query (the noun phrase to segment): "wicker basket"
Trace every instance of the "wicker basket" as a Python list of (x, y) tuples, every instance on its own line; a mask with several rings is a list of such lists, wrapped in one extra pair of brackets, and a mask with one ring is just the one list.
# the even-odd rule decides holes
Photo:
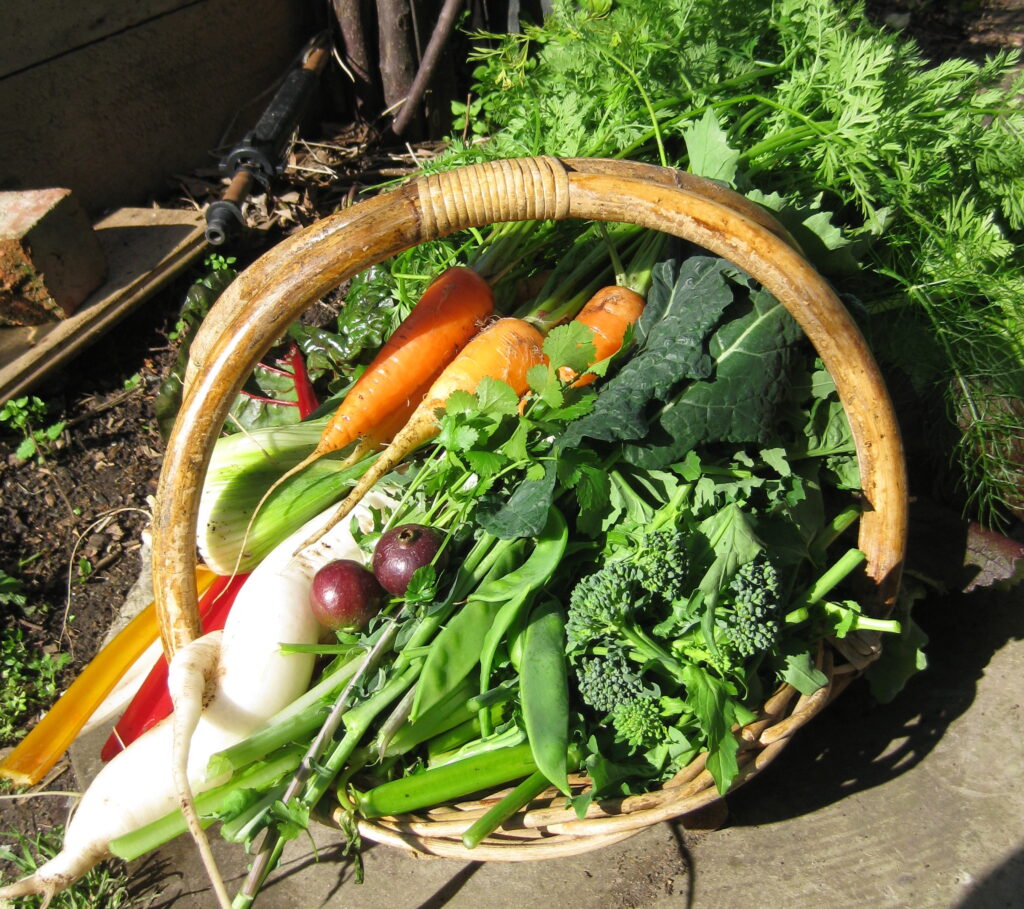
[[(720, 185), (674, 170), (630, 162), (539, 157), (476, 165), (426, 177), (338, 212), (279, 244), (241, 274), (215, 305), (194, 344), (184, 403), (166, 452), (153, 520), (154, 582), (164, 648), (170, 654), (199, 634), (194, 567), (198, 500), (207, 464), (231, 403), (255, 364), (304, 309), (347, 278), (409, 247), (462, 230), (497, 222), (573, 218), (632, 223), (684, 238), (739, 265), (783, 303), (805, 331), (834, 380), (856, 442), (865, 508), (858, 535), (872, 589), (864, 594), (865, 608), (884, 614), (896, 596), (905, 548), (907, 504), (904, 460), (897, 424), (885, 386), (861, 334), (832, 290), (796, 250), (783, 229), (768, 214)], [(360, 822), (360, 833), (368, 839), (414, 851), (472, 860), (525, 861), (580, 853), (617, 841), (661, 821), (682, 817), (721, 798), (700, 757), (655, 792), (594, 804), (581, 820), (552, 789), (471, 852), (461, 845), (460, 834), (502, 794), (416, 815)], [(757, 721), (737, 731), (741, 740), (739, 786), (773, 759), (791, 736), (880, 653), (877, 636), (853, 636), (836, 648), (822, 646), (819, 663), (830, 683), (809, 697), (783, 686), (760, 708)]]

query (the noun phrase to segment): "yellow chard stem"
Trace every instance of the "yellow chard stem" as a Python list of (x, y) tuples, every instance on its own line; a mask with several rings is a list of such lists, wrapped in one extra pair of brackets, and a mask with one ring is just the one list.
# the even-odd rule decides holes
[[(84, 725), (126, 672), (158, 636), (158, 623), (154, 605), (150, 603), (117, 634), (86, 666), (55, 704), (27, 735), (0, 763), (0, 778), (6, 778), (23, 787), (37, 784), (57, 762), (77, 736)], [(205, 567), (197, 567), (197, 584), (201, 594), (216, 576)]]

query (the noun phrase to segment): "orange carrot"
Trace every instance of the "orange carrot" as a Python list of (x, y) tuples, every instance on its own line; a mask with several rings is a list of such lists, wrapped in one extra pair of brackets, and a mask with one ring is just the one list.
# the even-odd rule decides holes
[(349, 466), (377, 448), (383, 447), (406, 422), (432, 383), (493, 313), (493, 296), (490, 286), (474, 269), (452, 266), (430, 284), (408, 316), (385, 344), (346, 395), (324, 430), (314, 452), (278, 478), (258, 502), (249, 523), (249, 528), (268, 499), (284, 482), (324, 455), (341, 449), (355, 441), (359, 444), (338, 469)]
[(530, 368), (544, 362), (543, 337), (535, 327), (520, 319), (503, 318), (494, 322), (477, 335), (444, 370), (415, 409), (408, 421), (338, 507), (328, 523), (317, 535), (302, 544), (301, 549), (316, 541), (321, 535), (346, 517), (368, 491), (384, 476), (413, 451), (436, 436), (440, 427), (435, 411), (444, 406), (449, 396), (458, 390), (474, 393), (483, 377), (489, 377), (506, 382), (520, 396), (528, 389), (527, 374)]
[(428, 287), (408, 317), (383, 347), (349, 392), (328, 424), (312, 457), (338, 450), (373, 431), (375, 426), (394, 411), (406, 407), (411, 411), (419, 401), (408, 402), (413, 391), (439, 375), (444, 368), (476, 333), (493, 311), (493, 295), (487, 282), (472, 268), (454, 267), (447, 270)]
[[(642, 296), (629, 288), (619, 285), (611, 285), (602, 288), (595, 293), (579, 312), (574, 321), (582, 324), (591, 329), (595, 351), (594, 363), (599, 362), (615, 354), (621, 347), (628, 328), (636, 323), (643, 311), (646, 302)], [(577, 379), (575, 372), (568, 367), (561, 367), (558, 376), (565, 382), (578, 386), (590, 385), (596, 378), (595, 373), (586, 373)]]

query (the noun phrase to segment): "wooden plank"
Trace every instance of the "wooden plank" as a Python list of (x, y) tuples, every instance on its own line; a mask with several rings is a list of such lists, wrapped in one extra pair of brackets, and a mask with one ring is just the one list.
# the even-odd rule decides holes
[(204, 0), (137, 0), (127, 3), (122, 0), (80, 0), (70, 3), (65, 0), (4, 0), (5, 33), (17, 39), (6, 41), (0, 61), (0, 77), (46, 61), (187, 5), (191, 5)]
[(0, 172), (7, 190), (60, 186), (72, 188), (86, 210), (94, 214), (113, 208), (141, 204), (175, 190), (174, 175), (216, 165), (226, 143), (230, 145), (255, 122), (270, 99), (272, 89), (294, 61), (310, 33), (305, 23), (309, 12), (306, 0), (205, 0), (148, 21), (0, 81)]
[(129, 208), (117, 211), (95, 224), (95, 232), (107, 258), (109, 269), (107, 281), (70, 318), (45, 325), (0, 329), (0, 403), (27, 391), (45, 375), (78, 354), (202, 253), (205, 249), (204, 220), (201, 212), (185, 210), (146, 209)]

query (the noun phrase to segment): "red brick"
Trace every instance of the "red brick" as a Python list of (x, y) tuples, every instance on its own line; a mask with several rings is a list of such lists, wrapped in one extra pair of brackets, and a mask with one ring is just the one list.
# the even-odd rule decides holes
[(84, 212), (67, 188), (0, 192), (0, 325), (35, 325), (68, 317), (106, 277), (106, 261), (95, 234)]

